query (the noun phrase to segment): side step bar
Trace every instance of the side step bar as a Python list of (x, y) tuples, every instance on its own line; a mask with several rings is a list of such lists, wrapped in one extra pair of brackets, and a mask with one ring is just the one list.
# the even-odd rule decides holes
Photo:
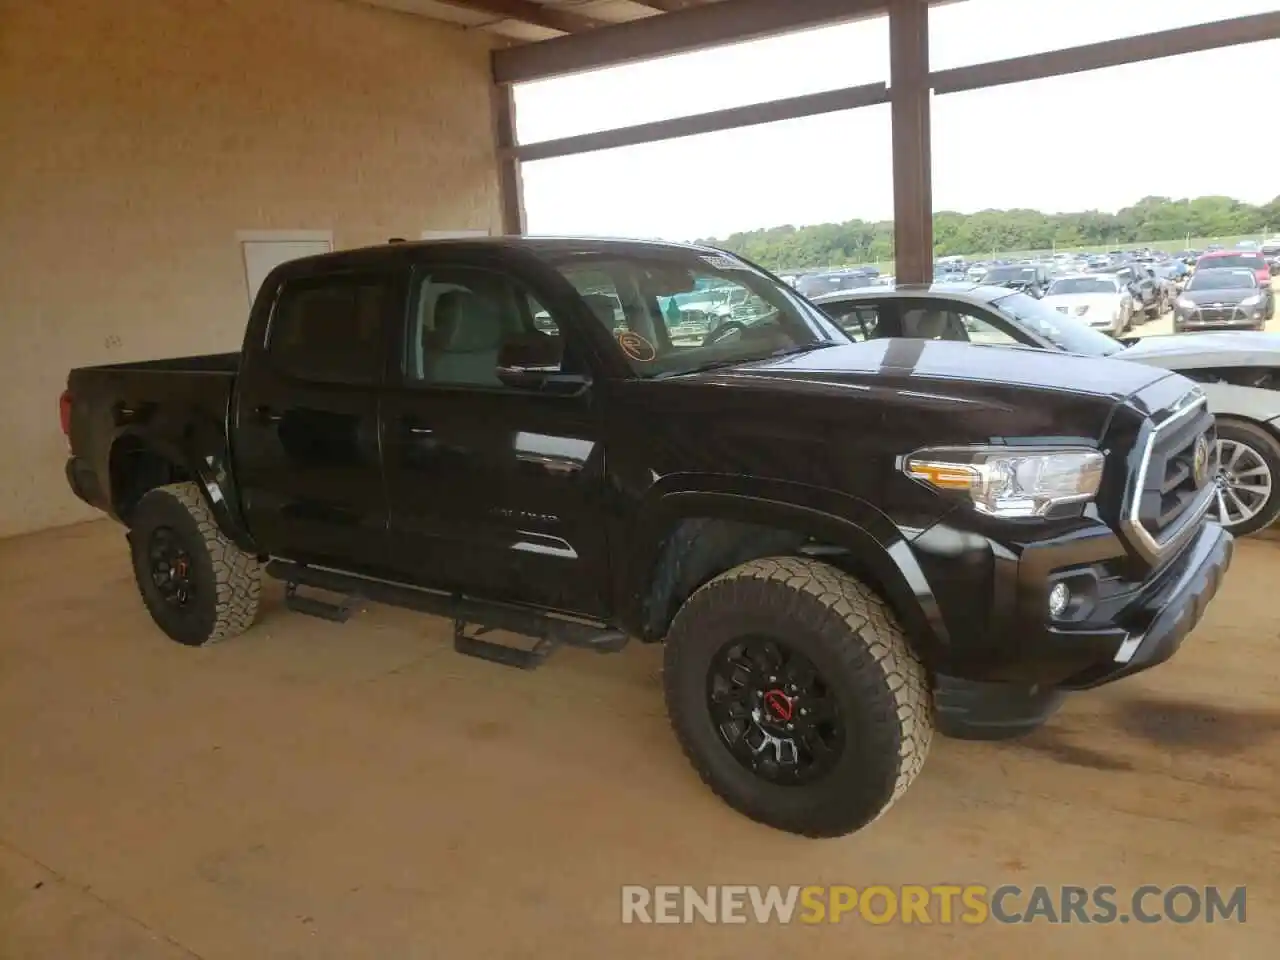
[[(520, 607), (477, 600), (460, 595), (413, 587), (280, 560), (270, 560), (265, 569), (268, 575), (286, 582), (286, 602), (291, 609), (338, 622), (346, 621), (351, 611), (351, 596), (449, 618), (454, 621), (454, 647), (459, 653), (522, 669), (534, 669), (542, 664), (556, 647), (567, 645), (604, 653), (621, 651), (629, 639), (624, 633), (594, 624), (556, 617)], [(534, 648), (526, 650), (482, 639), (482, 633), (499, 630), (535, 639)], [(338, 605), (296, 594), (299, 585), (338, 594), (349, 598)]]

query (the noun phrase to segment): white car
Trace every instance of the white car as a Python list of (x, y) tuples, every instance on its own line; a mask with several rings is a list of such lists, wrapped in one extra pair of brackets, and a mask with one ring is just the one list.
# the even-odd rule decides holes
[(1079, 274), (1059, 277), (1053, 280), (1041, 302), (1064, 314), (1077, 318), (1091, 327), (1116, 336), (1123, 334), (1131, 325), (1134, 307), (1131, 295), (1118, 278), (1110, 275)]
[(1241, 537), (1268, 526), (1280, 516), (1280, 334), (1229, 331), (1172, 335), (1120, 341), (1084, 323), (1084, 317), (1056, 309), (1047, 302), (1007, 288), (967, 284), (936, 284), (928, 290), (908, 288), (843, 291), (818, 298), (814, 301), (854, 338), (927, 337), (1046, 349), (1133, 361), (1173, 370), (1199, 383), (1217, 420), (1218, 495), (1215, 519), (1229, 531)]

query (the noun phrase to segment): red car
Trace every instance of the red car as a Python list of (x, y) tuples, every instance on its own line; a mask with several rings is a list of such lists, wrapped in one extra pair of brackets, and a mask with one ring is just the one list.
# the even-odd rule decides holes
[(1197, 272), (1208, 269), (1244, 268), (1253, 270), (1266, 301), (1265, 317), (1269, 320), (1275, 315), (1275, 297), (1271, 287), (1271, 278), (1270, 265), (1267, 259), (1261, 252), (1254, 250), (1219, 250), (1207, 252), (1200, 256), (1196, 262), (1195, 268)]

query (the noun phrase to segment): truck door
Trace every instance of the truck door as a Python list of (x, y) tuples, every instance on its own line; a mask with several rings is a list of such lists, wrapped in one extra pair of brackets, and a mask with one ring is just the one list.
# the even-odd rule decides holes
[(382, 410), (384, 461), (389, 499), (391, 556), (399, 576), (422, 585), (459, 591), (482, 598), (527, 603), (592, 616), (604, 616), (608, 609), (608, 562), (602, 507), (604, 450), (590, 385), (571, 395), (506, 386), (497, 376), (499, 350), (512, 339), (535, 343), (548, 365), (567, 372), (588, 373), (572, 334), (546, 305), (550, 299), (500, 265), (453, 260), (423, 265), (411, 281), (399, 384), (388, 383)]
[(400, 329), (405, 284), (392, 272), (374, 271), (291, 277), (278, 286), (271, 306), (269, 319), (254, 318), (261, 335), (246, 342), (232, 434), (237, 476), (249, 530), (266, 551), (289, 559), (366, 572), (385, 571), (387, 551), (387, 508), (379, 450), (379, 392), (385, 368), (387, 329)]

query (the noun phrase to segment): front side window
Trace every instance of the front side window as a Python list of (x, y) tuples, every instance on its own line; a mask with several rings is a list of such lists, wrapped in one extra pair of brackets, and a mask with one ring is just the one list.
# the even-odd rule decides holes
[(482, 269), (464, 268), (441, 268), (416, 281), (411, 301), (405, 353), (405, 375), (407, 382), (444, 386), (503, 387), (498, 375), (500, 356), (504, 350), (518, 349), (523, 357), (535, 357), (539, 368), (559, 370), (565, 350), (558, 326), (534, 295), (505, 274)]
[(288, 282), (283, 289), (271, 320), (267, 350), (273, 364), (286, 375), (309, 381), (348, 384), (376, 384), (381, 380), (382, 357), (382, 332), (390, 288), (386, 279), (381, 277), (342, 276)]
[(689, 252), (685, 255), (637, 256), (585, 253), (557, 257), (551, 262), (575, 288), (597, 320), (610, 335), (635, 374), (646, 377), (680, 374), (847, 342), (825, 316), (791, 290), (732, 257)]

